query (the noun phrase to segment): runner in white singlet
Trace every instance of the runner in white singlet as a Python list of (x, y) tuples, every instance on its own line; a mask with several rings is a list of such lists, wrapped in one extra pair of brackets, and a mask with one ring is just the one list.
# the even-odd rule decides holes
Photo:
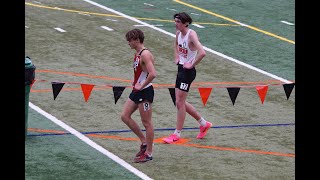
[(179, 31), (178, 40), (178, 44), (179, 60), (179, 64), (183, 65), (184, 63), (188, 62), (193, 63), (193, 62), (195, 59), (197, 54), (197, 50), (193, 51), (189, 48), (189, 42), (188, 44), (189, 36), (189, 35), (192, 30), (190, 29), (189, 29), (184, 37), (182, 37), (182, 33), (180, 32)]
[(169, 144), (179, 140), (180, 138), (186, 116), (186, 113), (190, 114), (200, 125), (199, 127), (200, 131), (196, 138), (201, 139), (205, 137), (208, 130), (212, 127), (212, 123), (204, 119), (190, 103), (186, 102), (186, 100), (191, 84), (194, 80), (196, 76), (196, 71), (195, 66), (204, 58), (206, 54), (204, 50), (202, 45), (199, 40), (197, 34), (194, 30), (189, 29), (189, 24), (192, 24), (192, 19), (185, 11), (180, 13), (176, 13), (173, 17), (175, 22), (177, 33), (176, 31), (175, 52), (175, 62), (178, 66), (178, 72), (176, 77), (175, 92), (175, 100), (174, 100), (177, 110), (177, 115), (176, 128), (173, 134), (168, 137), (161, 139), (165, 142)]

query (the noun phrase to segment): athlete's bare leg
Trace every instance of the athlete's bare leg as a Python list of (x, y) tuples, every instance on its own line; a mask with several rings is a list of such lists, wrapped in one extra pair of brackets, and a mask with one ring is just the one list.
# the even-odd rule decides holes
[(146, 141), (146, 139), (139, 126), (131, 117), (132, 114), (138, 109), (138, 105), (134, 103), (131, 99), (128, 98), (128, 99), (124, 105), (123, 112), (122, 110), (121, 116), (121, 120), (136, 134), (139, 139), (140, 139), (141, 143), (145, 143)]
[(152, 154), (153, 143), (154, 137), (154, 129), (152, 119), (152, 103), (147, 102), (147, 101), (142, 102), (144, 103), (139, 103), (139, 110), (143, 126), (145, 127), (146, 133), (146, 140), (147, 146), (146, 153), (151, 154)]
[(183, 126), (186, 116), (186, 98), (188, 94), (188, 92), (183, 91), (177, 88), (175, 89), (176, 99), (177, 116), (176, 129), (178, 130), (182, 130)]

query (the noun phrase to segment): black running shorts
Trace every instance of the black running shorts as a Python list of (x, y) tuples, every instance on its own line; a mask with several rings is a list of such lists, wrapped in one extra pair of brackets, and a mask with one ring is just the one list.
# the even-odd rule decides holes
[(129, 96), (130, 99), (136, 104), (138, 104), (144, 101), (145, 100), (146, 100), (150, 103), (152, 103), (154, 98), (154, 89), (152, 85), (140, 91), (132, 91)]
[(186, 69), (182, 67), (184, 66), (180, 64), (178, 64), (178, 72), (177, 74), (175, 87), (183, 91), (188, 92), (192, 82), (193, 82), (196, 76), (196, 69), (194, 68), (190, 69)]

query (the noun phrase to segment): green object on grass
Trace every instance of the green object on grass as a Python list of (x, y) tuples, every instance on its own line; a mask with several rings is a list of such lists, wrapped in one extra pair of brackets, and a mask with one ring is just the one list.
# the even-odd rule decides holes
[(29, 103), (29, 97), (31, 85), (33, 83), (35, 76), (35, 68), (36, 68), (29, 57), (27, 56), (26, 55), (25, 62), (25, 140), (27, 135), (28, 121)]

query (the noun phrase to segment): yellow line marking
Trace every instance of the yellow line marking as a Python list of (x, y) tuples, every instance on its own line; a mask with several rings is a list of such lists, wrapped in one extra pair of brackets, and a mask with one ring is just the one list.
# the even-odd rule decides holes
[[(234, 23), (239, 24), (243, 24), (239, 22), (230, 18), (214, 13), (209, 11), (192, 5), (181, 1), (179, 0), (173, 0), (176, 2), (187, 6), (198, 10), (214, 16), (221, 18)], [(257, 28), (249, 25), (245, 26), (243, 26), (248, 28), (268, 35), (282, 40), (290, 43), (295, 44), (295, 41), (290, 40), (274, 34)]]
[[(26, 5), (28, 5), (41, 8), (56, 10), (59, 10), (69, 12), (84, 14), (87, 14), (101, 16), (113, 17), (120, 18), (124, 18), (121, 16), (112, 14), (108, 14), (98, 13), (82, 11), (66, 9), (57, 7), (53, 7), (41, 5), (34, 4), (25, 2)], [(199, 24), (204, 24), (220, 26), (239, 26), (241, 25), (233, 24), (223, 24), (217, 23), (199, 22), (193, 22)], [(152, 18), (145, 18), (133, 17), (140, 20), (158, 21), (161, 22), (171, 22), (173, 23), (175, 21), (171, 20), (156, 19)]]

